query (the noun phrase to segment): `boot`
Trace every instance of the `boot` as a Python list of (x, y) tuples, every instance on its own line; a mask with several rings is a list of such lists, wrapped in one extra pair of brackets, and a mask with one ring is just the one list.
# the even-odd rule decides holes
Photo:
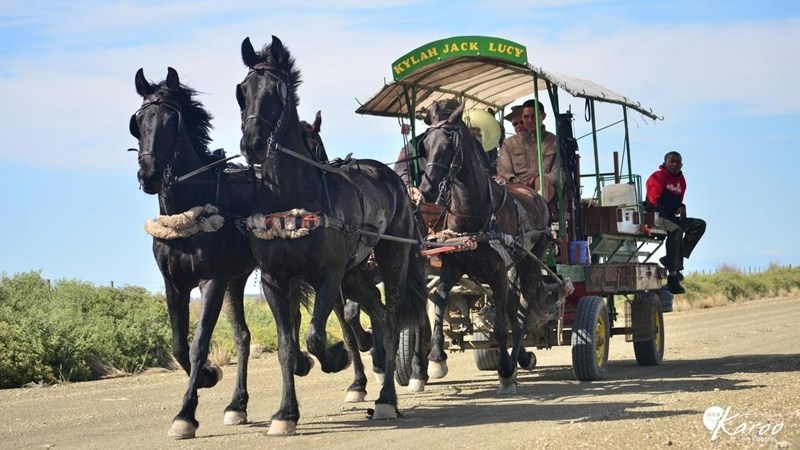
[(678, 279), (678, 275), (668, 275), (666, 288), (674, 295), (684, 294), (686, 292), (682, 285), (680, 284), (680, 280)]

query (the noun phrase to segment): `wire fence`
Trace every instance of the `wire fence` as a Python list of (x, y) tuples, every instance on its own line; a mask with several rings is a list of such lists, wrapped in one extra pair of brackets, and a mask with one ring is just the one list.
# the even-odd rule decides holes
[(727, 265), (723, 265), (713, 269), (704, 269), (684, 272), (685, 274), (714, 275), (723, 272), (735, 272), (744, 275), (763, 273), (769, 270), (777, 267), (789, 269), (793, 269), (793, 265), (780, 265), (773, 264), (766, 266), (754, 266), (742, 267)]

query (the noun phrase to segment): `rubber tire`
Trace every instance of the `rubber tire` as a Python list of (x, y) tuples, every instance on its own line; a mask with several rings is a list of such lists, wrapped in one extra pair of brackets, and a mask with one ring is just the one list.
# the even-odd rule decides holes
[[(572, 328), (572, 338), (571, 336), (573, 370), (575, 377), (581, 381), (595, 381), (603, 379), (607, 368), (610, 333), (610, 321), (606, 303), (603, 298), (595, 296), (587, 296), (579, 299)], [(598, 355), (597, 347), (599, 338), (605, 343), (602, 349), (602, 354)], [(598, 323), (603, 320), (603, 336), (598, 336)]]
[(650, 316), (654, 322), (655, 334), (653, 339), (635, 342), (633, 343), (635, 356), (638, 364), (641, 366), (656, 366), (661, 364), (663, 360), (664, 348), (664, 326), (662, 306), (660, 299), (655, 292), (647, 292), (640, 301), (648, 302), (651, 306), (651, 312)]
[(418, 331), (414, 329), (403, 329), (400, 334), (397, 356), (396, 361), (395, 379), (400, 386), (408, 386), (410, 380), (413, 373), (413, 361)]
[[(481, 371), (496, 371), (499, 363), (499, 349), (495, 348), (477, 349), (471, 350), (476, 368)], [(493, 340), (491, 338), (487, 333), (476, 331), (473, 335), (473, 340), (481, 342)]]
[(483, 371), (497, 371), (499, 363), (499, 349), (494, 348), (492, 349), (476, 349), (472, 351), (475, 364), (478, 370)]

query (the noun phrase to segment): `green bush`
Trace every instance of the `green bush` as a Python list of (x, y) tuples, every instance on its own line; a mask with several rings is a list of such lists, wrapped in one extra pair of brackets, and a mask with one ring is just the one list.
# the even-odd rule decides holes
[(726, 265), (720, 267), (716, 273), (708, 275), (689, 274), (683, 283), (687, 292), (686, 298), (691, 303), (699, 301), (706, 298), (721, 297), (731, 302), (742, 300), (782, 295), (800, 288), (800, 267), (783, 267), (773, 264), (764, 272), (749, 274), (744, 273), (734, 266)]
[(163, 296), (155, 296), (139, 287), (107, 288), (70, 280), (59, 281), (53, 286), (36, 271), (9, 277), (4, 274), (0, 280), (0, 317), (4, 318), (0, 328), (0, 388), (17, 387), (30, 382), (80, 381), (99, 378), (115, 371), (134, 373), (148, 367), (165, 365), (171, 352), (170, 326)]
[[(259, 298), (247, 297), (244, 302), (245, 319), (251, 334), (251, 343), (263, 346), (266, 351), (276, 351), (278, 347), (277, 332), (274, 318), (268, 304)], [(218, 345), (236, 355), (231, 326), (226, 317), (222, 313), (212, 337), (212, 343)], [(327, 337), (330, 344), (342, 340), (341, 327), (334, 313), (330, 315), (327, 325)], [(301, 347), (305, 347), (305, 335), (310, 324), (311, 312), (301, 308), (301, 316), (300, 337)], [(199, 308), (195, 307), (191, 309), (193, 321), (198, 320)]]

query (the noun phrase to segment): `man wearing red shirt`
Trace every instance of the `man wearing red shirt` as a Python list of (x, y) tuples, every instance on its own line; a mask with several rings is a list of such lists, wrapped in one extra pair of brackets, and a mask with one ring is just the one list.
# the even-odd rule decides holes
[(706, 230), (706, 222), (700, 219), (686, 217), (686, 207), (683, 200), (686, 189), (686, 181), (682, 172), (682, 158), (679, 153), (674, 151), (666, 154), (662, 165), (649, 178), (646, 183), (647, 197), (647, 211), (659, 212), (659, 225), (668, 231), (666, 242), (666, 256), (660, 259), (661, 264), (668, 270), (667, 289), (674, 294), (683, 294), (686, 290), (679, 284), (683, 277), (681, 273), (683, 269), (683, 258), (688, 258)]

